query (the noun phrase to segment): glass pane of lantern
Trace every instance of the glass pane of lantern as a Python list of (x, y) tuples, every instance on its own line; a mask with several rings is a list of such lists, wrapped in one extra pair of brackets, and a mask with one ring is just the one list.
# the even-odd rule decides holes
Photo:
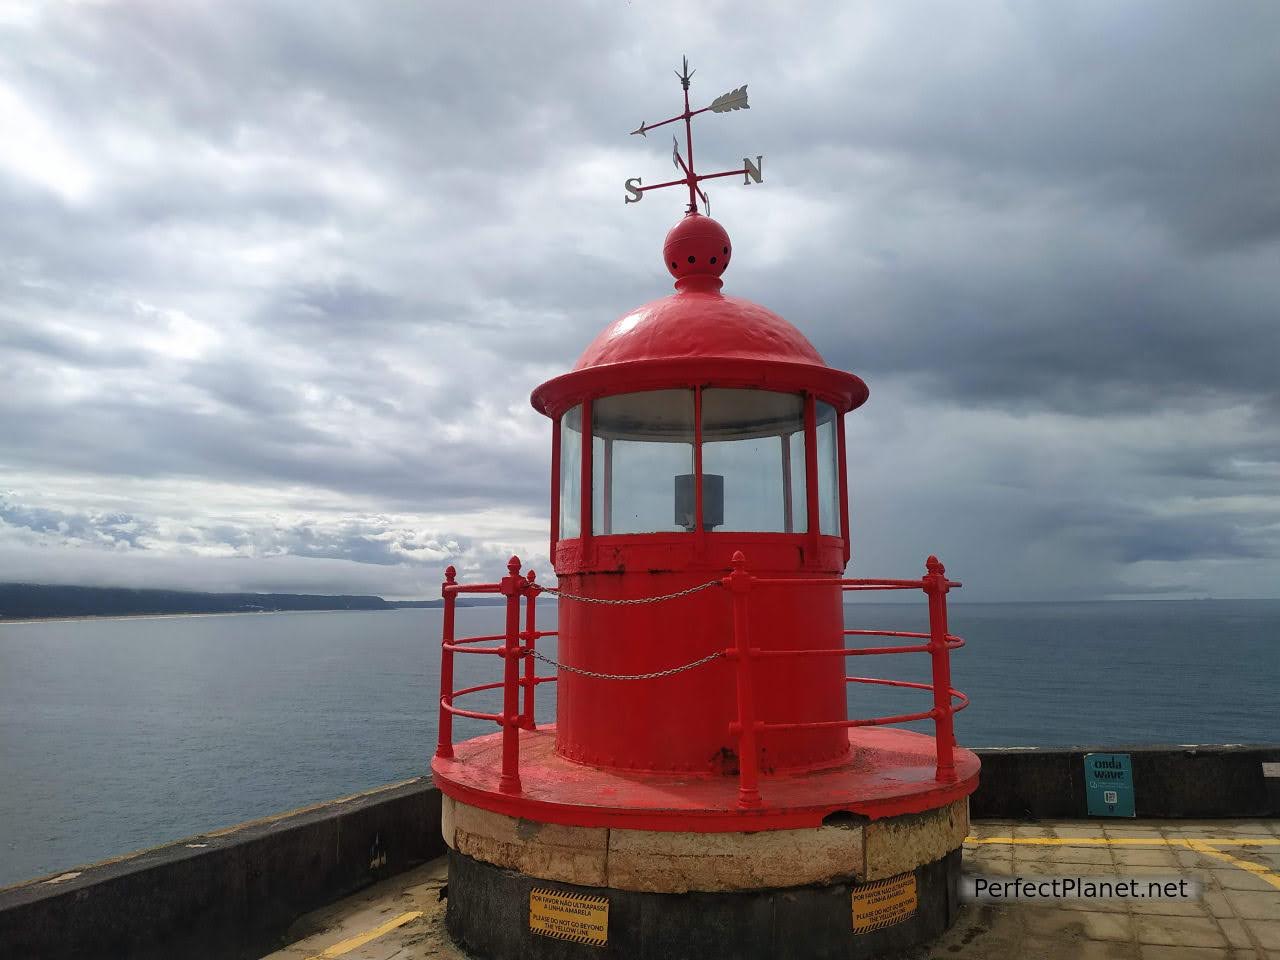
[(790, 512), (784, 515), (784, 532), (806, 532), (808, 519), (806, 504), (806, 487), (807, 465), (804, 449), (804, 431), (796, 431), (787, 436), (788, 453), (785, 458), (784, 469), (789, 468), (790, 478), (789, 494)]
[(693, 471), (694, 401), (693, 390), (658, 390), (597, 398), (592, 402), (593, 472), (593, 531), (599, 534), (619, 534), (685, 530), (691, 528), (677, 522), (673, 508), (673, 491), (680, 477), (691, 477)]
[(702, 398), (703, 426), (703, 471), (706, 476), (717, 475), (723, 478), (723, 524), (718, 529), (730, 531), (779, 532), (806, 532), (808, 514), (805, 508), (804, 401), (800, 395), (743, 389), (705, 389)]
[(579, 404), (562, 415), (560, 423), (560, 504), (559, 535), (560, 539), (572, 539), (580, 536), (582, 444), (582, 410)]
[(839, 472), (837, 429), (837, 413), (831, 405), (818, 400), (815, 406), (818, 473), (819, 527), (821, 533), (840, 537)]

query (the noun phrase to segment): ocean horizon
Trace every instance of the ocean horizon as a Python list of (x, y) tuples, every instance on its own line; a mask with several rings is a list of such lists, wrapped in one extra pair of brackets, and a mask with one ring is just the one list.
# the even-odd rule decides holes
[[(441, 610), (419, 609), (175, 615), (0, 622), (0, 886), (233, 824), (428, 773), (435, 742)], [(1238, 743), (1270, 743), (1280, 739), (1280, 600), (952, 601), (951, 629), (968, 643), (953, 655), (954, 685), (971, 696), (973, 705), (956, 717), (958, 740), (967, 747)], [(845, 606), (849, 628), (927, 630), (925, 603), (868, 603), (859, 599)], [(921, 691), (859, 686), (850, 689), (850, 716), (874, 716), (920, 709)], [(500, 631), (501, 607), (472, 607), (457, 611), (459, 635)], [(926, 657), (875, 658), (875, 676), (927, 680)], [(492, 679), (490, 658), (459, 658), (458, 685)], [(554, 718), (554, 685), (539, 687), (538, 720)], [(482, 722), (458, 719), (454, 734), (460, 739), (495, 729)], [(554, 628), (554, 603), (540, 609), (540, 624)], [(554, 657), (554, 641), (539, 646)]]

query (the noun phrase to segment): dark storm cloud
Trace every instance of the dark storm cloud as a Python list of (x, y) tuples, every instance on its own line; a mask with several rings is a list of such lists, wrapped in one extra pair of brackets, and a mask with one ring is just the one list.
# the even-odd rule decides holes
[(1145, 457), (1131, 466), (1134, 473), (1178, 481), (1180, 489), (1197, 492), (1214, 488), (1228, 492), (1253, 489), (1260, 493), (1274, 491), (1280, 460), (1280, 432), (1274, 429), (1274, 418), (1265, 414), (1250, 418), (1258, 425), (1258, 435), (1250, 439), (1234, 437), (1206, 437), (1181, 449), (1168, 450)]
[(1270, 527), (1255, 525), (1232, 513), (1210, 509), (1203, 513), (1187, 516), (1160, 515), (1151, 510), (1115, 503), (1084, 502), (1057, 505), (1028, 526), (1030, 530), (1069, 538), (1081, 544), (1096, 556), (1125, 564), (1147, 561), (1163, 562), (1196, 559), (1280, 559), (1280, 508), (1263, 512), (1262, 518)]
[(1269, 283), (1264, 264), (1257, 264), (1257, 276), (1241, 281), (1228, 270), (1218, 275), (1181, 261), (1116, 265), (1105, 255), (1083, 264), (1059, 261), (1061, 276), (1028, 275), (1018, 269), (1019, 256), (1010, 256), (1007, 274), (997, 283), (990, 280), (995, 263), (980, 271), (973, 262), (933, 274), (934, 286), (919, 289), (897, 274), (869, 282), (868, 296), (852, 298), (850, 324), (860, 335), (832, 343), (829, 359), (837, 364), (918, 377), (922, 387), (958, 402), (985, 403), (1015, 409), (1044, 408), (1093, 414), (1137, 409), (1188, 408), (1235, 398), (1274, 407), (1280, 396), (1273, 358), (1280, 354), (1280, 329), (1274, 322), (1276, 292), (1257, 289)]
[[(783, 91), (789, 105), (775, 125), (783, 143), (808, 145), (795, 162), (828, 203), (854, 197), (823, 233), (802, 294), (790, 283), (794, 263), (753, 280), (753, 289), (782, 295), (793, 316), (816, 317), (815, 336), (843, 366), (913, 375), (951, 401), (1096, 412), (1189, 403), (1227, 396), (1275, 404), (1277, 389), (1271, 358), (1280, 355), (1275, 244), (1280, 235), (1280, 125), (1266, 122), (1280, 77), (1280, 62), (1269, 53), (1280, 26), (1280, 10), (1271, 5), (1128, 4), (1074, 6), (1070, 12), (1039, 6), (954, 10), (887, 29), (857, 57), (833, 60), (825, 81)], [(845, 260), (833, 275), (822, 267)]]
[[(993, 596), (1210, 591), (1231, 579), (1235, 563), (1263, 565), (1248, 590), (1274, 593), (1280, 346), (1280, 126), (1274, 123), (1280, 8), (1270, 4), (854, 5), (807, 9), (711, 3), (680, 7), (682, 31), (673, 41), (673, 10), (634, 4), (135, 4), (21, 8), (0, 17), (0, 350), (0, 483), (12, 490), (6, 557), (64, 540), (172, 560), (184, 579), (235, 556), (226, 584), (379, 583), (404, 596), (447, 557), (476, 568), (514, 549), (545, 550), (548, 428), (526, 405), (531, 386), (564, 370), (609, 320), (669, 290), (657, 249), (681, 205), (674, 194), (623, 208), (622, 180), (667, 178), (669, 142), (626, 134), (679, 108), (671, 68), (682, 51), (694, 60), (696, 102), (750, 81), (752, 109), (700, 123), (700, 166), (765, 154), (765, 185), (714, 184), (712, 209), (736, 238), (727, 291), (759, 300), (800, 325), (831, 362), (868, 378), (873, 401), (855, 417), (858, 556), (915, 569), (919, 549), (947, 548)], [(110, 576), (87, 547), (69, 555), (89, 577)], [(142, 560), (119, 576), (162, 576)]]
[[(1069, 12), (1048, 5), (986, 6), (934, 10), (925, 18), (918, 7), (882, 31), (854, 57), (833, 58), (824, 82), (808, 85), (779, 122), (791, 140), (812, 141), (815, 128), (829, 131), (828, 146), (892, 155), (956, 177), (954, 198), (996, 208), (1020, 189), (1071, 191), (1095, 200), (1097, 215), (1119, 208), (1135, 209), (1161, 223), (1178, 243), (1201, 252), (1223, 252), (1274, 240), (1280, 235), (1280, 128), (1263, 120), (1274, 104), (1274, 38), (1280, 27), (1280, 10), (1268, 3), (1243, 3), (1228, 9), (1197, 2), (1076, 3)], [(857, 189), (856, 170), (846, 170), (840, 182)]]

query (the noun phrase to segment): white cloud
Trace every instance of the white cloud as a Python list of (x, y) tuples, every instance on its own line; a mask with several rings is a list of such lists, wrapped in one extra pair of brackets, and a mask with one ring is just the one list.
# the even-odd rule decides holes
[(77, 204), (88, 198), (95, 183), (90, 168), (78, 158), (74, 150), (17, 91), (0, 83), (0, 140), (6, 145), (0, 153), (0, 166), (27, 183), (49, 190), (65, 202)]

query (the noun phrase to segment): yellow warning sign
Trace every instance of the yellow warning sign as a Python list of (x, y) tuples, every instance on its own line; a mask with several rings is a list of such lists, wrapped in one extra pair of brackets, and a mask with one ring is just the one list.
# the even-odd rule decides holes
[(915, 914), (918, 905), (916, 876), (912, 872), (894, 877), (856, 886), (852, 889), (852, 925), (854, 933), (865, 933), (891, 926), (906, 920)]
[(608, 940), (609, 898), (538, 888), (533, 888), (530, 893), (529, 925), (532, 932), (549, 937), (596, 945), (606, 945)]

